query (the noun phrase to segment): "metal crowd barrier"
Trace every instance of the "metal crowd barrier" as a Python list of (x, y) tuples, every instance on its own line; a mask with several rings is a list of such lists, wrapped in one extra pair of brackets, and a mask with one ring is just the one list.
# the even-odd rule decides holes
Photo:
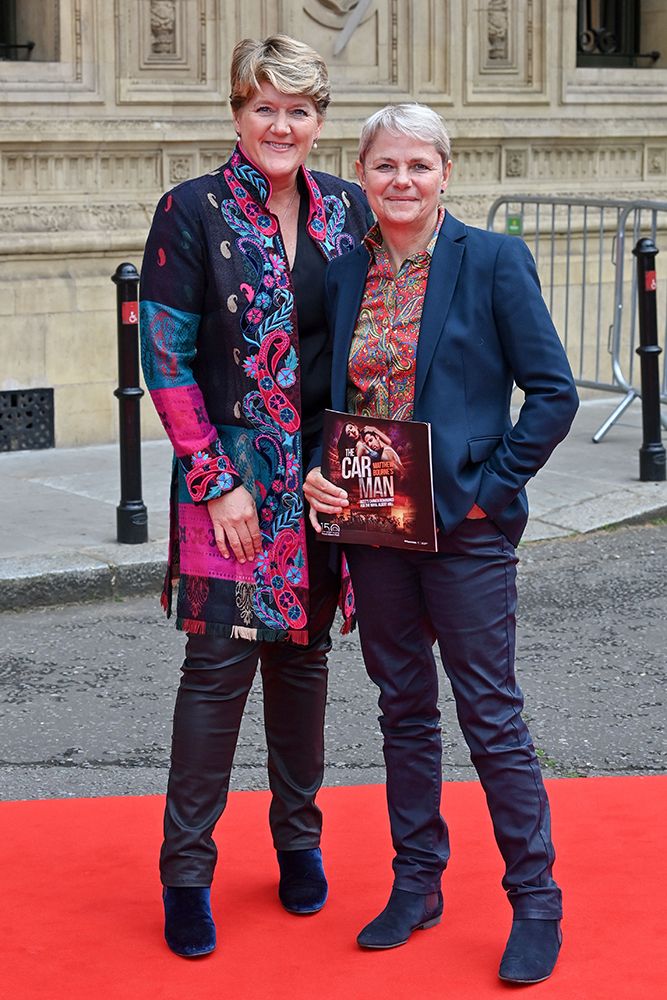
[[(535, 256), (544, 296), (564, 345), (577, 383), (580, 387), (622, 394), (622, 400), (593, 436), (593, 442), (599, 442), (632, 402), (640, 397), (637, 310), (637, 279), (632, 250), (640, 236), (649, 237), (667, 250), (667, 202), (512, 195), (498, 198), (489, 209), (487, 229), (523, 236)], [(661, 401), (667, 404), (667, 258), (663, 267), (658, 263), (658, 314), (663, 317), (661, 332), (662, 348)]]

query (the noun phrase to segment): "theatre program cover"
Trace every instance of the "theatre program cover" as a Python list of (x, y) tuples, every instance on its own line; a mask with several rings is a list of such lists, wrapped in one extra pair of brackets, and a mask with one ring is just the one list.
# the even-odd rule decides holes
[(319, 515), (323, 538), (338, 542), (377, 545), (436, 552), (436, 529), (433, 497), (430, 424), (413, 421), (398, 421), (352, 415), (328, 409), (325, 413), (322, 464), (322, 475), (348, 492), (349, 505), (339, 516)]

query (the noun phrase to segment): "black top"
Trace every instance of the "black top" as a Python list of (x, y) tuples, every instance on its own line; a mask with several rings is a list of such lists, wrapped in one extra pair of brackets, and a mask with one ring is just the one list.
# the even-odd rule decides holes
[(291, 274), (293, 283), (297, 316), (301, 374), (301, 408), (303, 450), (306, 457), (311, 440), (322, 431), (324, 409), (331, 406), (330, 387), (331, 355), (331, 345), (325, 316), (324, 277), (327, 261), (307, 232), (308, 198), (304, 191), (301, 197), (298, 224), (297, 247)]

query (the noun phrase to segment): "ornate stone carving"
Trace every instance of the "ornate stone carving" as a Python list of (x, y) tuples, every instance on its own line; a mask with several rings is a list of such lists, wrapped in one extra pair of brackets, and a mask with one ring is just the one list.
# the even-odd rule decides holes
[(42, 205), (36, 204), (0, 207), (0, 232), (9, 233), (52, 233), (129, 230), (140, 225), (148, 226), (154, 206), (138, 202), (128, 202), (121, 204), (89, 203), (75, 204)]
[[(390, 100), (392, 87), (406, 94), (410, 89), (409, 74), (416, 30), (409, 12), (409, 5), (403, 0), (291, 0), (280, 5), (285, 15), (277, 20), (279, 28), (314, 46), (327, 59), (337, 99), (345, 94), (357, 103), (375, 99), (379, 87), (389, 88), (386, 98)], [(267, 0), (262, 3), (265, 10), (270, 6)]]
[(220, 58), (228, 39), (236, 37), (238, 29), (233, 23), (235, 5), (215, 0), (118, 0), (116, 25), (119, 69), (117, 80), (119, 103), (152, 101), (172, 104), (181, 101), (212, 103), (221, 100)]
[(612, 146), (580, 145), (570, 145), (545, 147), (536, 145), (532, 150), (532, 165), (531, 174), (534, 179), (570, 183), (590, 180), (594, 178), (604, 181), (618, 181), (622, 179), (640, 180), (642, 173), (642, 150), (639, 145), (620, 147), (616, 144)]
[(152, 51), (157, 54), (176, 54), (176, 5), (175, 0), (150, 0), (150, 19), (151, 31), (153, 39), (151, 47)]
[(467, 22), (467, 56), (472, 72), (467, 75), (466, 84), (469, 101), (488, 100), (491, 95), (493, 100), (525, 101), (531, 98), (544, 100), (547, 84), (545, 65), (547, 10), (546, 0), (478, 0), (476, 15)]
[(466, 185), (491, 183), (499, 181), (500, 146), (480, 147), (468, 147), (455, 141), (453, 149), (454, 175), (457, 184)]
[(87, 193), (138, 190), (159, 187), (161, 183), (160, 157), (158, 153), (145, 151), (138, 148), (128, 152), (94, 152), (56, 148), (38, 152), (5, 152), (0, 158), (4, 193), (28, 195), (55, 192), (78, 195)]
[(497, 191), (491, 195), (478, 193), (467, 195), (459, 192), (455, 181), (448, 189), (443, 201), (447, 208), (453, 214), (467, 223), (485, 228), (486, 218), (490, 205), (497, 195)]
[[(360, 0), (304, 0), (303, 6), (304, 12), (324, 27), (342, 29), (351, 12), (358, 7)], [(369, 9), (363, 17), (362, 23), (372, 15), (373, 11)], [(376, 5), (371, 3), (371, 7)]]
[(667, 149), (663, 147), (648, 147), (646, 152), (647, 160), (647, 173), (650, 175), (664, 175), (667, 171)]
[(509, 57), (508, 39), (509, 31), (509, 23), (508, 0), (489, 0), (487, 10), (487, 25), (488, 59), (492, 61), (498, 60), (507, 61)]
[(316, 0), (322, 6), (332, 10), (337, 14), (346, 15), (359, 4), (359, 0)]
[(528, 153), (526, 149), (510, 149), (506, 151), (505, 174), (508, 177), (525, 177), (527, 174), (527, 165)]
[(194, 157), (190, 155), (174, 156), (169, 158), (169, 182), (173, 184), (179, 183), (186, 180), (191, 177), (195, 176), (196, 170), (194, 163)]
[(599, 149), (598, 156), (598, 174), (601, 179), (614, 181), (627, 180), (638, 180), (642, 179), (643, 150), (641, 145), (619, 145), (615, 144), (611, 146), (604, 146)]

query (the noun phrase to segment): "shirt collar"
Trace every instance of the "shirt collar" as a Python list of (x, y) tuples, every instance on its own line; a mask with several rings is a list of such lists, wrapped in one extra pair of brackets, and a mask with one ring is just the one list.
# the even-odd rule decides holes
[[(377, 261), (378, 253), (386, 253), (384, 242), (379, 223), (375, 222), (363, 239), (363, 241), (372, 259)], [(435, 246), (445, 215), (445, 207), (441, 203), (438, 208), (438, 213), (435, 227), (432, 235), (424, 251), (419, 251), (409, 256), (406, 260), (418, 262), (423, 254), (427, 254), (429, 258), (432, 257)]]
[[(232, 190), (235, 199), (254, 226), (258, 224), (257, 211), (248, 207), (248, 195), (257, 204), (264, 207), (270, 199), (271, 191), (271, 184), (269, 179), (264, 173), (247, 155), (237, 142), (229, 162), (233, 177), (237, 183)], [(299, 169), (298, 184), (302, 180), (305, 185), (309, 202), (307, 229), (312, 238), (321, 243), (326, 240), (327, 221), (325, 203), (318, 184), (310, 171), (303, 164)], [(272, 216), (265, 214), (261, 218), (265, 225), (258, 228), (270, 235), (274, 234), (277, 227)]]

